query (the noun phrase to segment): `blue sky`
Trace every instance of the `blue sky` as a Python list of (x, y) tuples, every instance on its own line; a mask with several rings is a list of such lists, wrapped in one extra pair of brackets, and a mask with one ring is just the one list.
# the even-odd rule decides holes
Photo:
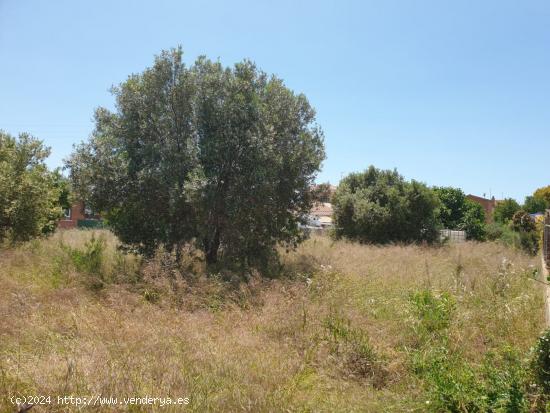
[(327, 158), (317, 180), (337, 183), (342, 174), (362, 170), (371, 164), (383, 168), (395, 168), (406, 177), (432, 184), (458, 186), (468, 193), (523, 198), (538, 187), (550, 184), (550, 1), (441, 1), (217, 1), (66, 1), (0, 0), (0, 128), (13, 134), (28, 130), (52, 148), (49, 166), (60, 166), (74, 144), (88, 137), (93, 127), (92, 116), (95, 106), (114, 107), (109, 88), (151, 64), (155, 53), (182, 44), (187, 63), (202, 54), (228, 65), (248, 57), (264, 70), (282, 77), (290, 88), (305, 93), (317, 111), (318, 121), (325, 131)]

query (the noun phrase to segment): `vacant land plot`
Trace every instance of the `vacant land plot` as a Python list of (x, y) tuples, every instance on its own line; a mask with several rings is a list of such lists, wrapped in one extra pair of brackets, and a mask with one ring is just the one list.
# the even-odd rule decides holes
[[(117, 406), (100, 405), (83, 407), (81, 411), (164, 411), (254, 411), (408, 411), (443, 410), (468, 411), (515, 404), (525, 409), (532, 402), (521, 388), (530, 351), (543, 327), (543, 298), (535, 280), (539, 260), (496, 244), (466, 243), (435, 248), (411, 246), (364, 246), (314, 237), (294, 252), (283, 256), (283, 276), (269, 280), (254, 277), (241, 284), (236, 276), (204, 275), (199, 257), (176, 267), (167, 254), (160, 253), (151, 263), (117, 253), (114, 237), (109, 232), (67, 231), (47, 240), (36, 241), (0, 253), (0, 395), (51, 395), (52, 405), (34, 407), (33, 412), (75, 412), (75, 406), (57, 404), (57, 395), (117, 397)], [(124, 397), (188, 397), (187, 406), (120, 405)], [(8, 398), (1, 398), (0, 411), (14, 409)]]

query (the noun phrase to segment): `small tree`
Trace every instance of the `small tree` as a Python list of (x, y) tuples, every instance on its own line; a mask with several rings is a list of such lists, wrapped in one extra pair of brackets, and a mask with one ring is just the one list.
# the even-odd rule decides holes
[(498, 202), (495, 208), (493, 213), (493, 217), (496, 222), (502, 223), (506, 223), (510, 222), (514, 214), (521, 209), (520, 205), (513, 198), (507, 198)]
[(463, 222), (464, 215), (466, 211), (466, 203), (467, 199), (464, 193), (460, 188), (448, 187), (434, 187), (433, 189), (441, 202), (440, 217), (443, 227), (449, 229), (457, 229)]
[(379, 170), (372, 166), (363, 173), (352, 173), (341, 181), (333, 198), (335, 229), (335, 237), (344, 237), (362, 242), (383, 243), (394, 241), (401, 242), (427, 241), (432, 242), (438, 238), (438, 226), (439, 202), (433, 191), (428, 188), (423, 184), (415, 181), (407, 182), (397, 171)]
[(545, 198), (538, 196), (532, 195), (534, 196), (526, 196), (524, 205), (522, 209), (529, 213), (534, 213), (543, 212), (549, 208), (549, 204)]
[(511, 222), (511, 226), (515, 231), (520, 232), (527, 232), (536, 231), (536, 225), (534, 221), (531, 217), (527, 212), (523, 210), (518, 210), (513, 216)]
[(537, 254), (539, 247), (539, 241), (540, 237), (537, 231), (536, 223), (526, 211), (520, 210), (515, 213), (510, 223), (510, 227), (519, 234), (519, 240), (521, 249), (530, 254), (535, 255)]
[(28, 134), (24, 133), (15, 138), (8, 134), (0, 131), (0, 242), (7, 240), (11, 242), (24, 241), (37, 236), (51, 232), (55, 229), (57, 221), (61, 215), (61, 208), (59, 204), (59, 198), (61, 191), (58, 185), (60, 176), (49, 171), (44, 162), (49, 154), (49, 148), (44, 147), (42, 142)]
[(434, 191), (438, 197), (442, 204), (440, 213), (441, 221), (444, 227), (450, 229), (464, 230), (468, 239), (481, 241), (485, 239), (485, 212), (480, 205), (467, 199), (463, 191), (459, 188), (447, 187), (433, 187)]
[(464, 206), (466, 207), (459, 227), (466, 232), (467, 239), (481, 241), (485, 240), (486, 236), (485, 213), (483, 207), (479, 204), (466, 199)]
[[(544, 199), (545, 201), (547, 206), (550, 206), (550, 185), (538, 189), (534, 192), (533, 196), (540, 199)], [(541, 211), (537, 211), (535, 212), (539, 212)]]

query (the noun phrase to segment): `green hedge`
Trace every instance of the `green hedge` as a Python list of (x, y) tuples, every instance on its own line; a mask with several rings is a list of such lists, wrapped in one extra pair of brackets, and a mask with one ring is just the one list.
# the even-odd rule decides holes
[(80, 228), (105, 228), (105, 224), (102, 220), (88, 219), (82, 219), (77, 221), (77, 227)]

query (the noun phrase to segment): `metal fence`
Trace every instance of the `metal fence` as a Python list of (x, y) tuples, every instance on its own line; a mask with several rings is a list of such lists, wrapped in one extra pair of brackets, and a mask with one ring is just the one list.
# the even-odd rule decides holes
[(443, 243), (443, 241), (456, 242), (465, 242), (466, 240), (466, 233), (467, 232), (458, 230), (444, 229), (440, 230), (440, 239)]
[(547, 210), (545, 214), (544, 223), (543, 246), (543, 256), (546, 263), (549, 268), (550, 268), (550, 210)]

